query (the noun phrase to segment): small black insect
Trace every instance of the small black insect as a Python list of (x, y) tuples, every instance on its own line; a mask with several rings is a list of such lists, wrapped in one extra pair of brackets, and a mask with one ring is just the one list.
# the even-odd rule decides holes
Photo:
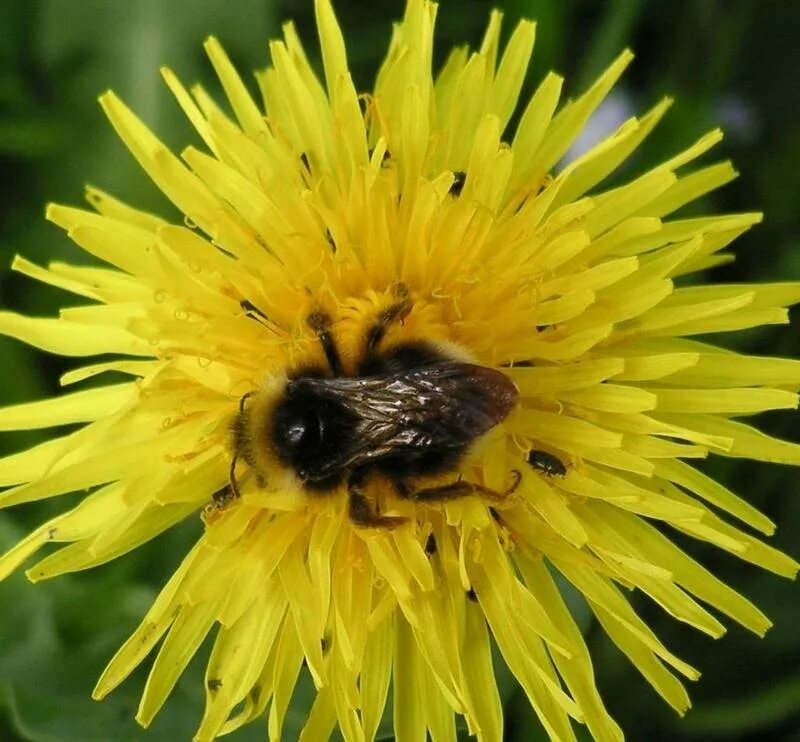
[(439, 502), (479, 493), (495, 500), (511, 493), (519, 482), (519, 472), (511, 487), (503, 494), (461, 479), (446, 485), (415, 490), (409, 480), (420, 476), (453, 473), (466, 451), (478, 438), (504, 419), (516, 405), (518, 392), (513, 382), (500, 371), (456, 360), (428, 344), (418, 342), (399, 344), (384, 352), (379, 349), (389, 324), (403, 320), (412, 309), (408, 291), (402, 284), (395, 289), (396, 301), (381, 313), (365, 335), (361, 359), (353, 376), (346, 376), (334, 338), (331, 318), (322, 310), (313, 311), (306, 320), (322, 345), (328, 368), (314, 366), (301, 369), (290, 377), (275, 399), (260, 399), (261, 392), (251, 393), (252, 401), (242, 405), (232, 429), (235, 454), (231, 468), (231, 488), (237, 492), (235, 469), (237, 456), (242, 456), (257, 476), (265, 479), (276, 462), (296, 473), (308, 494), (323, 493), (346, 484), (350, 519), (360, 526), (394, 527), (405, 519), (377, 514), (364, 492), (370, 475), (381, 474), (390, 480), (399, 496), (419, 502)]
[(326, 241), (328, 244), (333, 254), (335, 254), (337, 250), (337, 247), (330, 229), (326, 229), (325, 236)]
[(463, 171), (453, 171), (454, 179), (449, 190), (449, 194), (456, 197), (460, 196), (466, 181), (466, 173)]
[(424, 549), (426, 555), (431, 556), (436, 554), (438, 548), (435, 536), (432, 532), (427, 537)]
[(542, 450), (531, 450), (528, 454), (527, 461), (533, 468), (541, 472), (550, 476), (566, 476), (567, 469), (563, 462), (555, 456)]

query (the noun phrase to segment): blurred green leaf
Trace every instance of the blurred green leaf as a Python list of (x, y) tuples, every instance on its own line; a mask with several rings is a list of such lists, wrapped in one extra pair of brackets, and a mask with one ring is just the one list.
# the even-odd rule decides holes
[(762, 691), (743, 697), (738, 697), (715, 703), (707, 703), (701, 708), (690, 713), (685, 721), (686, 732), (706, 739), (713, 736), (728, 739), (733, 735), (756, 734), (773, 726), (779, 726), (791, 718), (800, 715), (800, 677), (790, 677), (780, 682), (770, 684)]
[(6, 155), (16, 157), (38, 158), (49, 154), (63, 145), (69, 136), (60, 124), (44, 118), (29, 117), (5, 121), (0, 121), (0, 155)]
[(581, 63), (580, 72), (576, 80), (571, 82), (575, 90), (586, 90), (600, 74), (627, 45), (638, 16), (644, 10), (645, 4), (642, 0), (617, 0), (606, 4), (604, 16), (594, 31), (593, 37)]

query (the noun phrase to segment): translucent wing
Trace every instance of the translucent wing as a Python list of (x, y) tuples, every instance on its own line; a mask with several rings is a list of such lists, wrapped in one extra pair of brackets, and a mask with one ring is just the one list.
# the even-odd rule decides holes
[(506, 417), (516, 404), (518, 393), (514, 383), (499, 371), (468, 363), (444, 362), (382, 376), (326, 379), (303, 378), (290, 382), (293, 394), (304, 394), (327, 403), (340, 405), (353, 420), (353, 434), (338, 442), (340, 446), (336, 460), (320, 461), (315, 476), (320, 478), (373, 462), (387, 461), (401, 468), (404, 462), (413, 470), (435, 471), (452, 463), (472, 442)]

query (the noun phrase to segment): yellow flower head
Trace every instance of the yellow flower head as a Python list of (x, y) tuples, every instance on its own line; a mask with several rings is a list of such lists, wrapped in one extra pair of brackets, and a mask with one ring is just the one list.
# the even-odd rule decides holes
[[(788, 321), (785, 307), (800, 299), (798, 284), (681, 286), (680, 277), (727, 262), (726, 245), (761, 219), (758, 213), (674, 219), (673, 211), (735, 177), (730, 162), (693, 166), (722, 136), (715, 130), (669, 160), (609, 190), (602, 183), (637, 148), (670, 106), (666, 99), (563, 168), (557, 165), (632, 58), (625, 51), (584, 94), (559, 106), (562, 79), (551, 72), (521, 109), (518, 98), (534, 43), (534, 24), (521, 22), (500, 55), (500, 15), (494, 13), (479, 52), (456, 49), (435, 76), (431, 68), (435, 3), (410, 0), (371, 94), (358, 94), (348, 71), (344, 43), (328, 0), (316, 0), (325, 79), (317, 80), (291, 23), (271, 46), (272, 66), (257, 75), (263, 102), (254, 102), (215, 39), (205, 45), (235, 115), (229, 116), (199, 86), (187, 91), (168, 69), (163, 77), (204, 144), (175, 156), (110, 92), (100, 97), (104, 111), (137, 161), (186, 217), (175, 225), (89, 188), (90, 211), (52, 204), (46, 215), (107, 267), (39, 266), (17, 257), (15, 269), (88, 299), (51, 320), (0, 312), (0, 332), (53, 352), (76, 357), (111, 354), (123, 357), (68, 372), (65, 386), (113, 370), (133, 380), (3, 409), (2, 430), (88, 423), (82, 429), (0, 460), (0, 507), (91, 489), (78, 506), (42, 525), (0, 559), (2, 578), (47, 543), (67, 543), (27, 571), (33, 582), (108, 562), (187, 518), (203, 517), (204, 533), (99, 680), (94, 697), (103, 698), (159, 645), (136, 719), (148, 726), (206, 635), (217, 632), (206, 673), (206, 707), (196, 738), (207, 741), (268, 713), (269, 738), (280, 739), (285, 712), (304, 661), (318, 692), (301, 739), (326, 740), (337, 724), (346, 741), (374, 739), (391, 688), (397, 740), (454, 740), (456, 714), (481, 741), (502, 739), (502, 717), (490, 646), (494, 642), (553, 740), (575, 740), (571, 719), (585, 724), (597, 740), (623, 739), (597, 693), (588, 649), (554, 579), (558, 574), (582, 593), (603, 629), (669, 704), (682, 714), (690, 704), (679, 678), (699, 674), (669, 651), (632, 609), (622, 588), (638, 588), (676, 618), (716, 638), (726, 629), (704, 604), (761, 635), (770, 625), (764, 614), (669, 541), (675, 529), (781, 575), (794, 577), (798, 564), (730, 523), (736, 520), (769, 536), (775, 526), (757, 510), (683, 461), (714, 454), (798, 465), (800, 446), (771, 438), (734, 418), (771, 409), (796, 408), (800, 362), (735, 354), (689, 337)], [(408, 444), (428, 464), (406, 471), (394, 456), (403, 446), (378, 427), (389, 423), (400, 438), (438, 416), (430, 444)], [(418, 388), (444, 369), (457, 375), (457, 392), (420, 392), (419, 425), (404, 418), (412, 402), (395, 384)], [(314, 406), (335, 387), (341, 415), (357, 406), (357, 436)], [(464, 414), (466, 432), (457, 449), (446, 453), (441, 429), (456, 429)], [(297, 414), (280, 406), (301, 387), (312, 401)], [(364, 422), (381, 393), (400, 409)], [(294, 447), (313, 427), (312, 445), (299, 460)], [(320, 473), (331, 460), (340, 466), (328, 480)]]

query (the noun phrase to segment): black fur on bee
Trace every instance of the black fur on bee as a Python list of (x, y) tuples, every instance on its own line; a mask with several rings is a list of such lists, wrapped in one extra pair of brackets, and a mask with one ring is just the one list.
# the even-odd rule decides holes
[(549, 476), (565, 476), (567, 473), (567, 469), (563, 462), (555, 456), (542, 450), (531, 450), (528, 454), (527, 461), (533, 468)]
[[(357, 525), (392, 528), (406, 519), (379, 515), (367, 498), (366, 487), (374, 473), (387, 477), (400, 497), (423, 503), (440, 502), (474, 494), (500, 499), (514, 490), (519, 477), (505, 493), (497, 493), (480, 485), (461, 480), (443, 486), (415, 489), (408, 479), (454, 472), (469, 448), (479, 437), (506, 418), (517, 403), (518, 392), (512, 381), (498, 370), (460, 361), (424, 342), (406, 342), (382, 351), (382, 341), (389, 324), (403, 321), (412, 308), (408, 288), (399, 284), (394, 291), (395, 302), (379, 314), (364, 336), (361, 358), (352, 376), (346, 375), (333, 334), (331, 317), (318, 308), (306, 318), (323, 349), (328, 366), (307, 366), (291, 374), (265, 419), (252, 421), (250, 409), (243, 405), (232, 431), (237, 455), (241, 455), (253, 469), (258, 465), (255, 446), (264, 446), (279, 463), (296, 473), (308, 494), (328, 492), (344, 484), (348, 491), (349, 518)], [(253, 440), (254, 421), (262, 439)]]

